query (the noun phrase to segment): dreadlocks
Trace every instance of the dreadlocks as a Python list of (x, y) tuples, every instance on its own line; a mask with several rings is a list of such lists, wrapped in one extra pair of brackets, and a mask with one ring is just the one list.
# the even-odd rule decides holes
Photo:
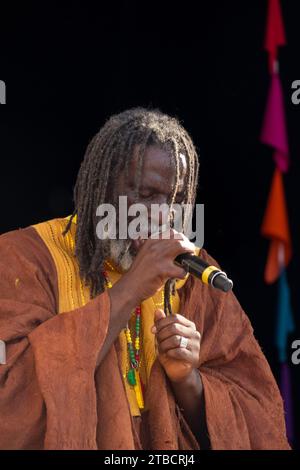
[[(111, 201), (111, 188), (114, 188), (119, 174), (124, 171), (128, 177), (129, 165), (133, 157), (134, 151), (137, 152), (138, 169), (135, 182), (136, 189), (135, 193), (137, 198), (145, 150), (150, 145), (156, 145), (169, 152), (176, 170), (176, 176), (175, 183), (169, 198), (170, 207), (174, 203), (179, 182), (180, 153), (185, 155), (187, 162), (187, 172), (183, 203), (194, 206), (198, 176), (198, 157), (191, 138), (176, 118), (171, 117), (158, 110), (149, 110), (142, 108), (134, 108), (112, 116), (92, 139), (87, 148), (84, 159), (81, 165), (74, 190), (74, 199), (75, 207), (71, 218), (66, 228), (65, 233), (70, 229), (73, 217), (77, 214), (77, 227), (75, 241), (75, 254), (78, 260), (80, 269), (80, 275), (90, 287), (92, 297), (104, 291), (105, 281), (103, 274), (105, 259), (109, 257), (106, 244), (99, 242), (96, 233), (96, 209), (101, 204)], [(165, 288), (165, 308), (171, 312), (170, 301), (170, 292), (173, 283), (167, 282)], [(183, 222), (185, 228), (185, 215)]]

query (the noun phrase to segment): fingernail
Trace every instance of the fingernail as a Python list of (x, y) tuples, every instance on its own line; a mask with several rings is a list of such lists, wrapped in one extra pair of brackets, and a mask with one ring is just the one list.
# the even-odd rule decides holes
[(152, 326), (151, 331), (153, 334), (157, 334), (156, 333), (157, 330), (155, 326)]

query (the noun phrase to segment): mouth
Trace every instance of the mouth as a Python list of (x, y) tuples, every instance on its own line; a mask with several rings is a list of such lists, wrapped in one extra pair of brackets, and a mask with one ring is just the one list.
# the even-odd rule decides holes
[(158, 233), (164, 232), (168, 228), (165, 224), (158, 227), (156, 231), (154, 228), (154, 231), (149, 228), (147, 235), (141, 238), (136, 239), (132, 240), (131, 245), (132, 249), (133, 247), (134, 254), (138, 254), (137, 253), (145, 242), (146, 240), (154, 237), (155, 239), (155, 234), (157, 237)]

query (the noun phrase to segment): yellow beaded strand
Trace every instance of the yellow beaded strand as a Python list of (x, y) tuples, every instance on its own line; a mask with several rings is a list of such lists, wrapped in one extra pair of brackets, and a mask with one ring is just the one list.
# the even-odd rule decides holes
[[(130, 329), (128, 323), (124, 330), (127, 344), (128, 348), (129, 358), (129, 363), (131, 367), (126, 375), (128, 381), (131, 386), (133, 386), (137, 401), (138, 407), (143, 410), (144, 406), (144, 401), (141, 383), (139, 371), (140, 362), (140, 340), (139, 336), (140, 332), (140, 328), (141, 308), (137, 306), (135, 310), (136, 316), (136, 328), (135, 349), (135, 354), (133, 348), (133, 343)], [(107, 272), (104, 270), (103, 274), (105, 278), (107, 288), (111, 288), (112, 284), (108, 277)], [(108, 264), (112, 269), (112, 267)]]

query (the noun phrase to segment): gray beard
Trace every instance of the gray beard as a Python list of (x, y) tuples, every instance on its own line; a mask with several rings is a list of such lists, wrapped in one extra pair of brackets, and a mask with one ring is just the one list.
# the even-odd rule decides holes
[(134, 251), (131, 245), (131, 240), (108, 239), (107, 242), (109, 246), (108, 251), (110, 254), (110, 258), (113, 263), (124, 272), (129, 270), (133, 262), (135, 255)]

